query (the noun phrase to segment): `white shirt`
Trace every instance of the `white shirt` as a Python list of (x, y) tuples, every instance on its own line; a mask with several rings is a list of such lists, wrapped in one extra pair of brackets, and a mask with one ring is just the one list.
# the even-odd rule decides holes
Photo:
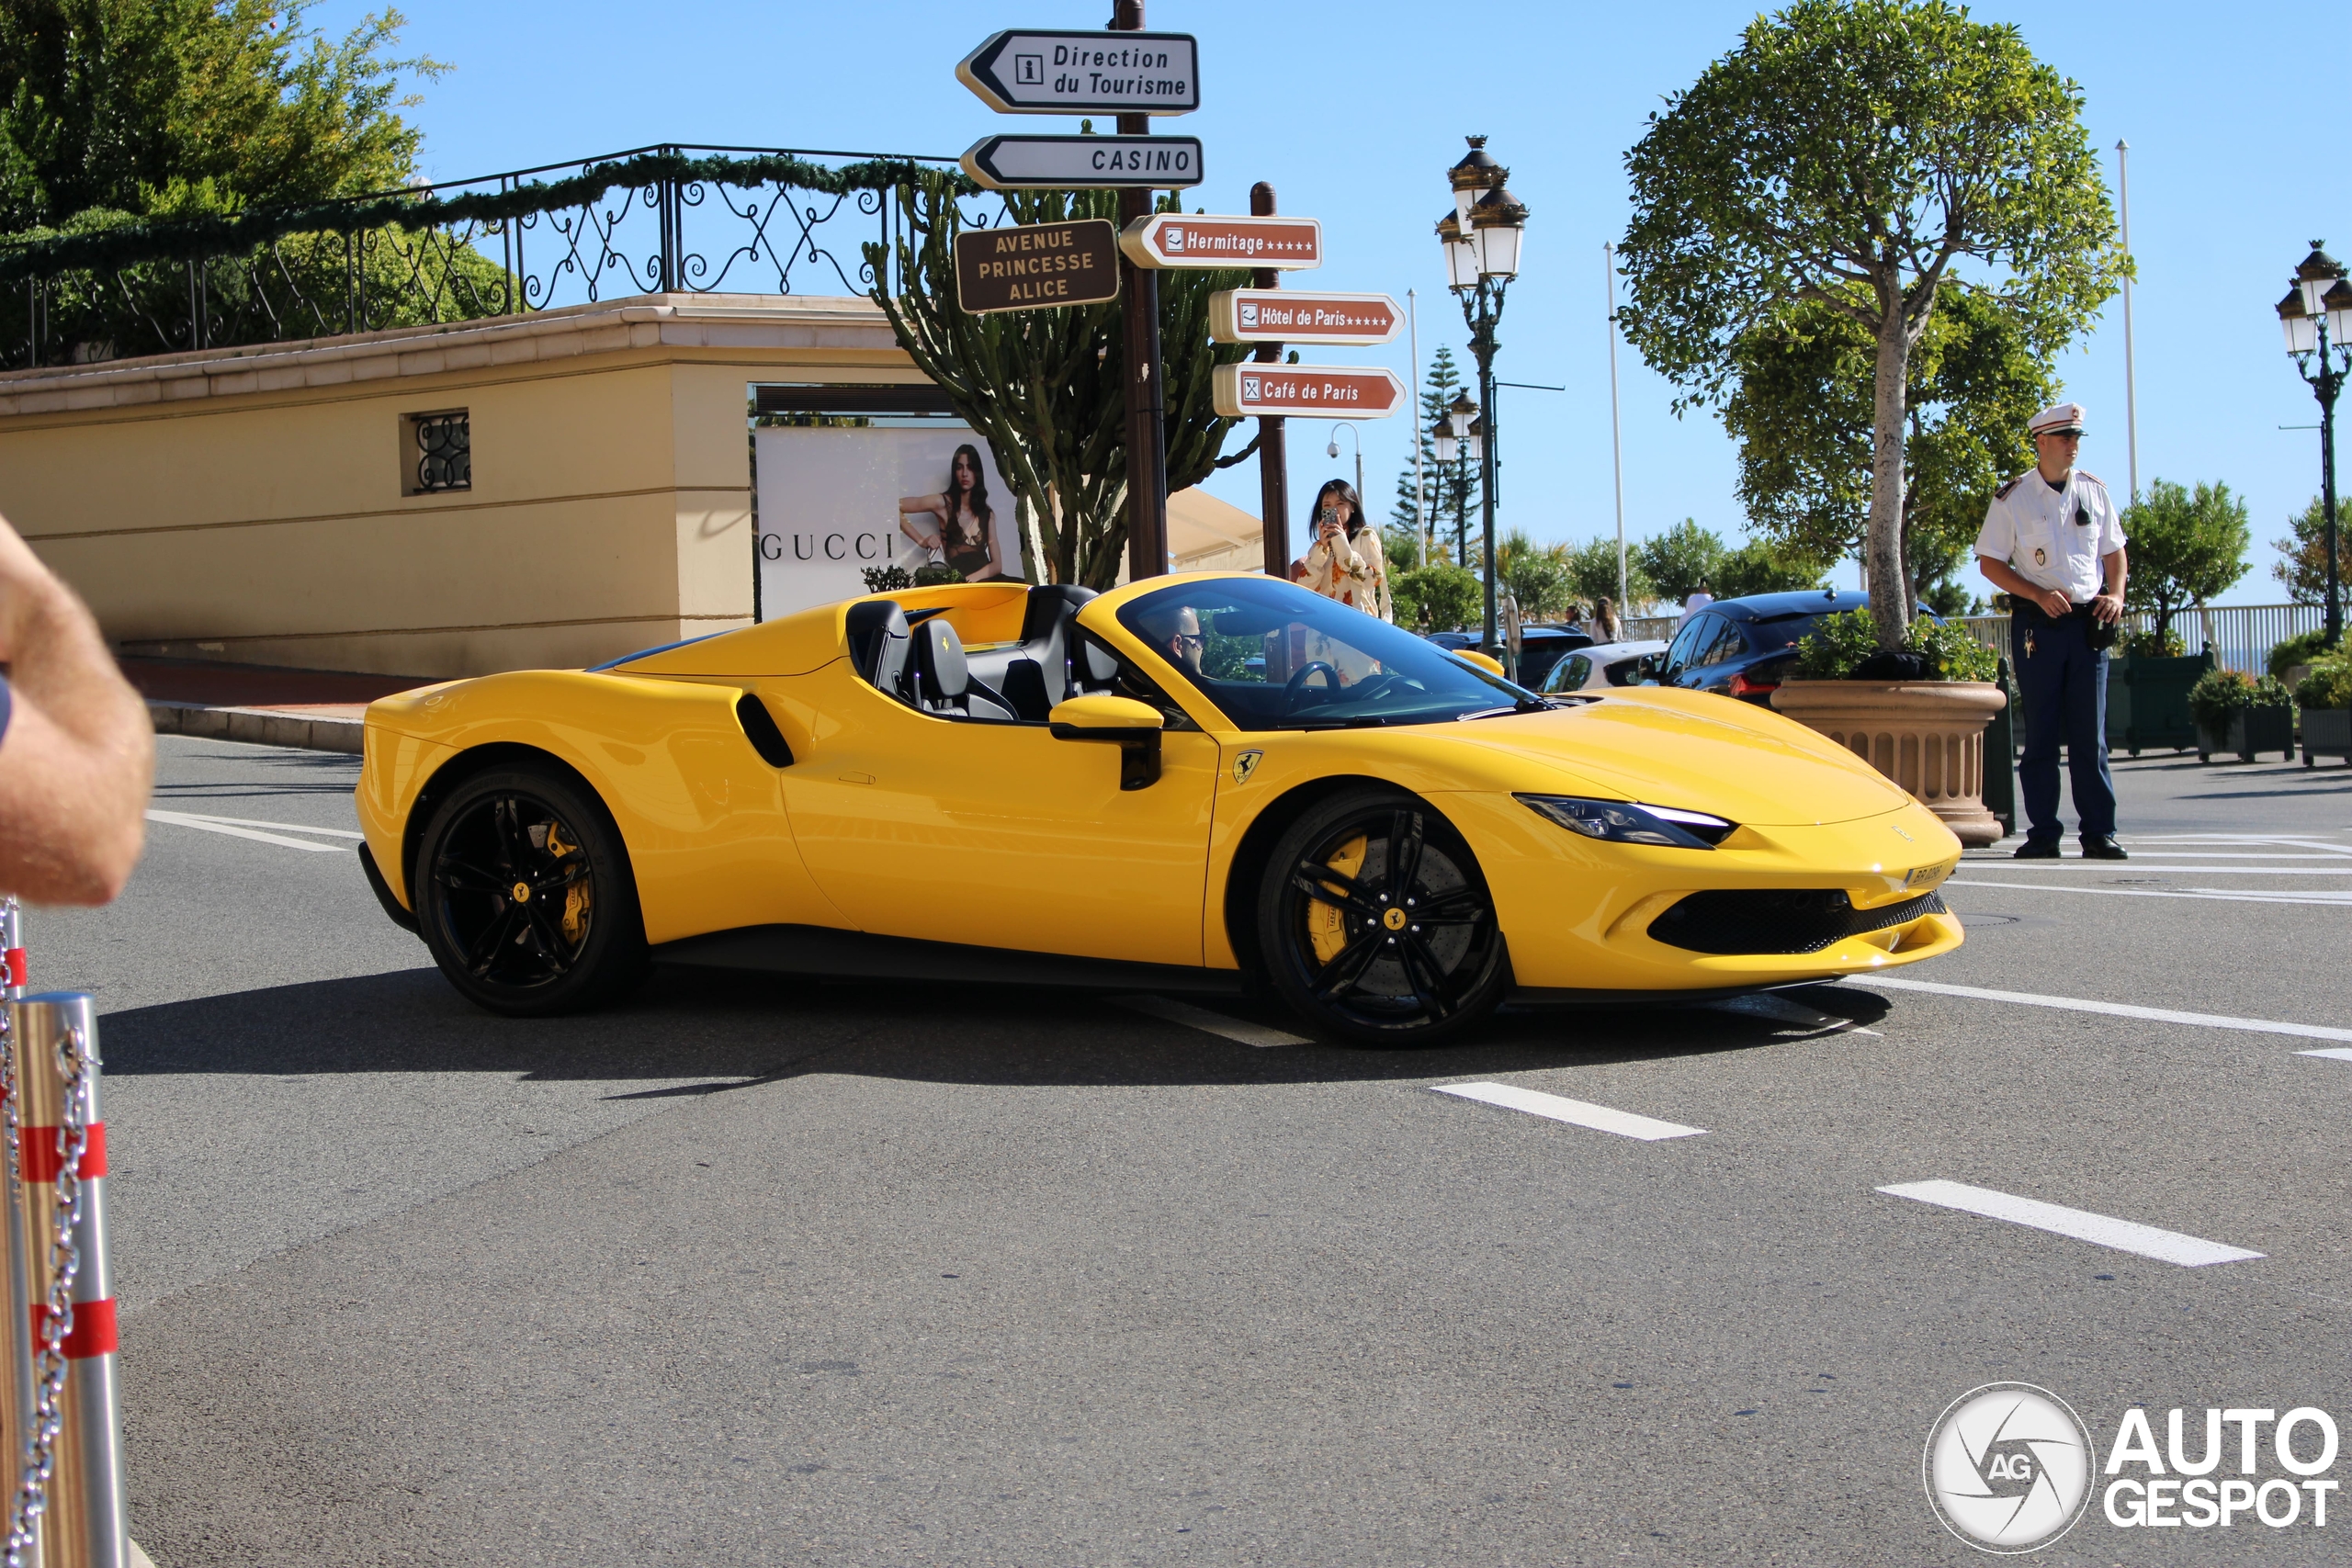
[(1975, 544), (1977, 556), (2005, 561), (2030, 582), (2065, 593), (2071, 602), (2081, 604), (2094, 598), (2104, 589), (2103, 558), (2122, 548), (2126, 542), (2116, 509), (2103, 482), (2078, 468), (2070, 471), (2064, 488), (2053, 489), (2036, 468), (2007, 481), (1996, 491)]
[(1704, 590), (1691, 593), (1686, 601), (1678, 626), (1685, 626), (1702, 610), (1713, 602), (1713, 596)]

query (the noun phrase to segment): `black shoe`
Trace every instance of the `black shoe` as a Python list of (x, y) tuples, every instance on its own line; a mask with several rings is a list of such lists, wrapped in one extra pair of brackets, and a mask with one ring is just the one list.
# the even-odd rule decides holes
[(2015, 852), (2014, 858), (2021, 860), (2054, 859), (2062, 858), (2059, 841), (2052, 840), (2038, 840), (2030, 838)]
[(2098, 839), (2086, 838), (2082, 842), (2083, 856), (2086, 859), (2121, 861), (2129, 860), (2129, 854), (2112, 835)]

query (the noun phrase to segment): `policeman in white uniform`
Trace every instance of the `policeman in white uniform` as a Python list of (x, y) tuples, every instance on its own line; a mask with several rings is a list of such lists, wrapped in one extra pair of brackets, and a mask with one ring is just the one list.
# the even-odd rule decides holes
[(2115, 838), (2115, 797), (2104, 739), (2108, 654), (2121, 615), (2128, 565), (2117, 507), (2103, 481), (2073, 467), (2084, 428), (2083, 406), (2068, 401), (2043, 409), (2030, 422), (2037, 454), (2036, 469), (2004, 482), (1996, 492), (1974, 547), (1984, 577), (2013, 598), (2011, 655), (2024, 707), (2025, 749), (2018, 769), (2030, 829), (2018, 859), (2059, 858), (2062, 835), (2057, 751), (2063, 740), (2085, 857), (2119, 860), (2129, 858)]

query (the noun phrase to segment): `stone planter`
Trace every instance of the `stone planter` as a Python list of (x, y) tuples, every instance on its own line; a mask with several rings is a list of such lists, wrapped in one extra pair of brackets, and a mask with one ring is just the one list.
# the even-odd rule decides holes
[(1889, 682), (1799, 680), (1784, 682), (1771, 695), (1774, 708), (1851, 750), (1929, 807), (1967, 847), (1981, 847), (1999, 841), (2006, 831), (1984, 803), (1984, 730), (2007, 700), (1998, 683), (1957, 682)]
[(2306, 766), (2312, 766), (2319, 756), (2337, 757), (2352, 764), (2352, 709), (2302, 709), (2301, 714), (2303, 760)]
[(2235, 752), (2243, 762), (2254, 762), (2261, 752), (2279, 751), (2286, 760), (2291, 760), (2294, 749), (2294, 710), (2290, 705), (2275, 704), (2233, 709), (2225, 730), (2200, 728), (2199, 761), (2208, 762), (2215, 752)]

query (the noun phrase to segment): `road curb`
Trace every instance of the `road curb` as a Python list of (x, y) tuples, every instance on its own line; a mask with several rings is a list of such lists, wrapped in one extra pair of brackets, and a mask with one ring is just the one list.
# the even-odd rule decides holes
[(149, 699), (146, 705), (157, 733), (227, 739), (252, 743), (357, 754), (363, 751), (364, 721), (355, 718), (311, 716), (270, 709), (218, 706)]

